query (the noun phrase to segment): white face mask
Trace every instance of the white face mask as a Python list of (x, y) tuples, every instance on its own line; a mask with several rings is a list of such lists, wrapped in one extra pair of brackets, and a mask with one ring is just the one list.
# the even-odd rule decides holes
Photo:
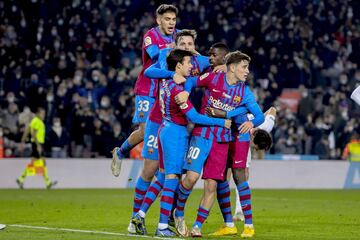
[(60, 122), (55, 122), (54, 125), (54, 127), (58, 128), (62, 126), (61, 125)]
[(13, 97), (8, 97), (7, 100), (9, 103), (13, 103), (15, 100), (15, 98)]
[(46, 97), (48, 98), (46, 98), (48, 102), (52, 102), (54, 98), (54, 96), (50, 95), (48, 96)]

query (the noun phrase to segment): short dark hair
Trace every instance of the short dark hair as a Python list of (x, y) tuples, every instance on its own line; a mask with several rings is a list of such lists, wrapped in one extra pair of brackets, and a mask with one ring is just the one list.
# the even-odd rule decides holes
[(172, 50), (166, 59), (167, 65), (168, 70), (173, 71), (175, 71), (176, 66), (178, 62), (182, 63), (184, 58), (184, 57), (189, 56), (193, 56), (193, 54), (189, 51), (179, 49), (175, 49), (173, 50)]
[(218, 43), (214, 43), (210, 48), (215, 48), (220, 49), (226, 52), (227, 54), (229, 51), (229, 47), (227, 46), (228, 45), (222, 42), (216, 42)]
[(179, 39), (184, 36), (188, 36), (192, 37), (194, 41), (196, 40), (197, 36), (197, 32), (194, 30), (186, 29), (184, 29), (182, 30), (176, 34), (175, 43), (176, 44), (178, 44)]
[(157, 16), (162, 15), (167, 12), (172, 12), (176, 14), (177, 16), (178, 12), (178, 8), (173, 5), (167, 4), (162, 4), (157, 8), (156, 13)]
[(266, 131), (261, 129), (256, 129), (253, 133), (253, 143), (258, 146), (258, 149), (261, 150), (269, 150), (272, 144), (272, 138), (270, 134)]
[(229, 52), (225, 57), (225, 63), (228, 67), (231, 64), (235, 63), (239, 63), (244, 60), (248, 61), (249, 63), (251, 60), (251, 58), (246, 54), (239, 51)]

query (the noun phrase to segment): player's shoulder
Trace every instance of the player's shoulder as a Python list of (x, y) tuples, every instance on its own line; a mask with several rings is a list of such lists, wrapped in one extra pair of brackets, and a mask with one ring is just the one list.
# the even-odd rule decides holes
[(143, 38), (143, 39), (145, 46), (148, 46), (154, 44), (156, 41), (156, 37), (155, 33), (156, 29), (154, 28), (152, 28), (146, 32)]
[(213, 79), (216, 75), (216, 73), (212, 72), (207, 72), (203, 73), (202, 75), (200, 75), (199, 79), (200, 81), (206, 79)]

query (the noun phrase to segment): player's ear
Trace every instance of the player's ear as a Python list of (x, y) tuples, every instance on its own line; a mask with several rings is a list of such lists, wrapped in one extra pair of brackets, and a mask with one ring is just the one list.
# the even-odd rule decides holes
[(156, 21), (159, 26), (161, 23), (161, 15), (159, 15), (156, 17)]
[(229, 67), (231, 72), (235, 72), (236, 64), (230, 64), (230, 66)]
[(181, 61), (180, 63), (179, 61), (176, 65), (176, 69), (181, 69), (182, 65)]

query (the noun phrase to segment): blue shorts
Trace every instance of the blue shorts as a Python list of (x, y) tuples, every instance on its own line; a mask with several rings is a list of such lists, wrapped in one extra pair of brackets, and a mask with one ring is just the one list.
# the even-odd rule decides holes
[(201, 174), (202, 169), (205, 162), (210, 152), (212, 146), (213, 140), (212, 138), (208, 139), (204, 138), (200, 136), (192, 136), (190, 142), (188, 152), (186, 158), (186, 162), (184, 165), (184, 170), (197, 172), (197, 173)]
[(135, 112), (132, 121), (134, 124), (145, 123), (147, 120), (151, 109), (155, 101), (155, 98), (147, 96), (144, 96), (136, 95), (135, 100)]
[(156, 123), (148, 119), (146, 123), (144, 137), (144, 143), (142, 151), (142, 157), (146, 159), (155, 160), (157, 161), (159, 159), (158, 152), (158, 142), (157, 140), (158, 130), (161, 124)]
[(188, 147), (189, 138), (189, 134), (186, 126), (178, 125), (170, 122), (164, 121), (160, 128), (158, 136), (159, 138), (159, 152), (160, 168), (163, 168), (165, 172), (165, 175), (172, 174), (181, 174), (183, 167), (185, 158), (185, 154)]

